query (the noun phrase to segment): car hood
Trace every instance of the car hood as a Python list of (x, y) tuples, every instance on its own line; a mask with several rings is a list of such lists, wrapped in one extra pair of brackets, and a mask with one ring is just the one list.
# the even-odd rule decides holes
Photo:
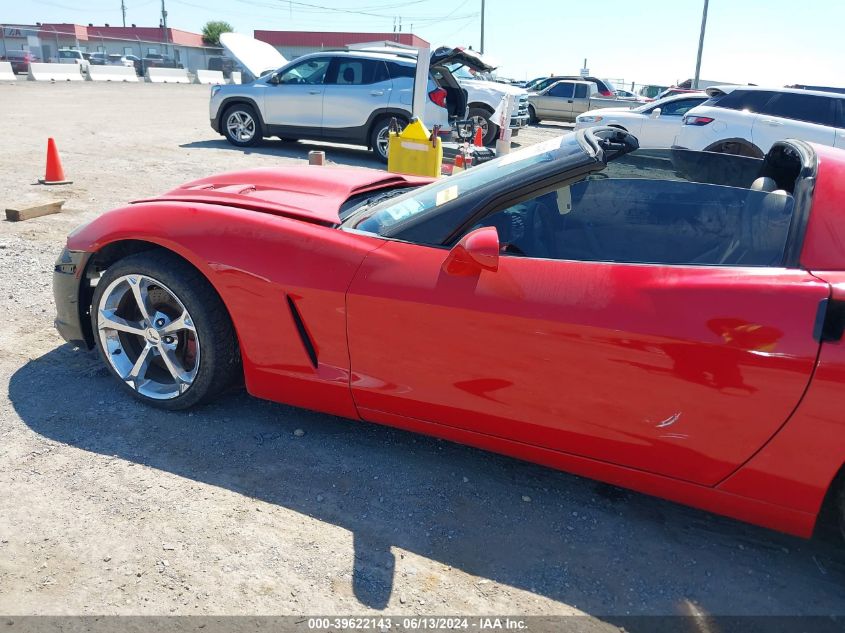
[(220, 43), (227, 53), (256, 78), (273, 71), (289, 63), (274, 47), (267, 43), (243, 34), (228, 32), (220, 35)]
[(320, 224), (331, 225), (340, 223), (339, 212), (342, 204), (352, 196), (385, 188), (421, 185), (429, 183), (433, 179), (393, 174), (379, 170), (349, 167), (294, 165), (281, 168), (262, 168), (221, 174), (190, 182), (154, 198), (135, 201), (134, 203), (168, 201), (218, 204), (284, 216)]
[(471, 87), (493, 91), (505, 94), (517, 95), (521, 96), (529, 93), (524, 89), (519, 87), (492, 81), (473, 79), (460, 79), (459, 82), (463, 87)]
[(603, 115), (608, 113), (623, 114), (642, 114), (633, 111), (633, 109), (628, 107), (609, 107), (607, 108), (598, 108), (590, 110), (578, 115), (579, 117), (584, 116), (593, 116), (601, 114)]

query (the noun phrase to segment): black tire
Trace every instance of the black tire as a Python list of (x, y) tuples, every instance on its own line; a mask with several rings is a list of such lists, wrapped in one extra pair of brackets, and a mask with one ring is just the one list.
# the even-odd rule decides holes
[[(181, 410), (210, 401), (224, 392), (242, 377), (240, 355), (235, 332), (227, 311), (221, 299), (206, 278), (192, 266), (177, 256), (166, 251), (157, 250), (130, 255), (109, 267), (98, 282), (92, 299), (91, 314), (93, 332), (98, 352), (111, 373), (116, 377), (123, 388), (145, 404), (168, 410)], [(141, 394), (123, 380), (107, 359), (98, 330), (98, 311), (105, 291), (112, 282), (123, 276), (136, 274), (149, 276), (165, 285), (181, 302), (190, 315), (200, 344), (199, 365), (193, 382), (181, 394), (169, 399), (157, 399)]]
[[(220, 122), (220, 127), (227, 140), (232, 144), (239, 147), (246, 147), (256, 145), (263, 137), (263, 129), (259, 118), (254, 107), (248, 104), (235, 104), (226, 109)], [(239, 114), (245, 121), (247, 117), (253, 124), (253, 134), (247, 138), (244, 136), (237, 136), (230, 130), (228, 125), (230, 118)]]
[(488, 147), (493, 146), (498, 136), (499, 127), (489, 120), (493, 113), (489, 109), (478, 107), (470, 107), (468, 113), (468, 119), (483, 119), (486, 123), (486, 129), (484, 129), (483, 144)]
[(407, 119), (400, 116), (384, 116), (376, 120), (371, 129), (369, 139), (369, 144), (376, 158), (386, 165), (388, 161), (386, 146), (381, 142), (383, 134), (386, 139), (386, 133), (389, 129), (391, 122), (394, 118), (398, 121), (400, 128), (404, 128), (408, 123)]
[(529, 120), (530, 124), (535, 125), (539, 124), (542, 121), (536, 116), (536, 111), (533, 105), (529, 104), (528, 108), (529, 116)]

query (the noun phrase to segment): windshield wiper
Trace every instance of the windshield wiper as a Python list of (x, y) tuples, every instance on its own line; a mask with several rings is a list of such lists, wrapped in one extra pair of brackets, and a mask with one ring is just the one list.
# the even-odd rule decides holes
[(390, 198), (403, 194), (413, 188), (409, 187), (404, 188), (398, 188), (378, 193), (366, 199), (363, 204), (356, 210), (356, 214)]

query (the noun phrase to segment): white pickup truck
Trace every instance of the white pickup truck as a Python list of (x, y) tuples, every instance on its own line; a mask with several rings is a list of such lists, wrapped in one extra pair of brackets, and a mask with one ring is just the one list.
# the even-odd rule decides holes
[(577, 116), (591, 110), (610, 107), (619, 108), (628, 108), (639, 105), (635, 102), (599, 96), (596, 84), (588, 81), (563, 80), (549, 86), (539, 93), (531, 93), (528, 97), (529, 118), (533, 124), (543, 120), (550, 120), (568, 122), (574, 122)]

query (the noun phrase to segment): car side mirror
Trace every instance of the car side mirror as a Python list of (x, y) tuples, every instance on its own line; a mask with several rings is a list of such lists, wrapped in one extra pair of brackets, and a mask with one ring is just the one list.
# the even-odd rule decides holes
[(278, 74), (276, 73), (272, 73), (274, 74), (271, 74), (267, 81), (268, 84), (274, 85), (278, 85), (280, 82), (280, 78)]
[(451, 249), (442, 267), (445, 272), (452, 275), (470, 275), (481, 270), (487, 270), (495, 272), (498, 268), (500, 244), (496, 227), (482, 227), (467, 234)]
[(650, 118), (654, 119), (658, 118), (661, 114), (662, 110), (658, 107), (653, 109), (650, 114)]

